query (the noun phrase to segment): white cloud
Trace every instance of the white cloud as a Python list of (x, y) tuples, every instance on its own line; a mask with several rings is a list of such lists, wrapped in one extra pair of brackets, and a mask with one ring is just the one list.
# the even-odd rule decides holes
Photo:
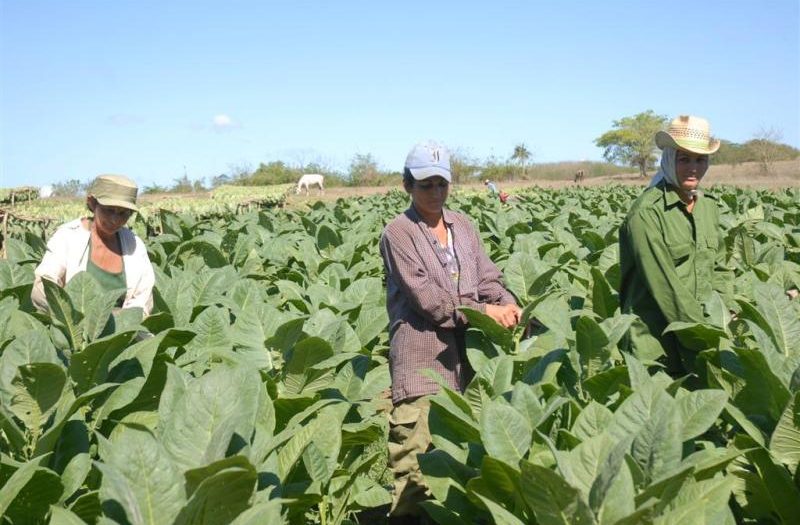
[(218, 114), (213, 117), (212, 121), (214, 130), (218, 132), (227, 131), (239, 128), (241, 125), (229, 116), (225, 114)]

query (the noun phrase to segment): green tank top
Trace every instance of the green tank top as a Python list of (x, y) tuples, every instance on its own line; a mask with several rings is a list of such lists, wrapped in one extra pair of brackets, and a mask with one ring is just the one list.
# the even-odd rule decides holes
[(126, 290), (121, 294), (116, 306), (121, 307), (124, 301), (127, 289), (127, 284), (124, 267), (124, 257), (123, 260), (123, 267), (122, 271), (117, 273), (108, 271), (101, 268), (92, 262), (91, 255), (91, 240), (89, 243), (89, 251), (86, 271), (95, 278), (103, 290), (107, 291), (118, 290)]

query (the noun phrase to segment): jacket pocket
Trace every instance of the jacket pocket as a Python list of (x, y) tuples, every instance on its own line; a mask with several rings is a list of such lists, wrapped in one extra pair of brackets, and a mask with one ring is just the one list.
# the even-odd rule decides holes
[(684, 263), (689, 257), (693, 250), (693, 246), (691, 242), (686, 243), (672, 244), (668, 246), (668, 250), (672, 259), (673, 263), (676, 267)]

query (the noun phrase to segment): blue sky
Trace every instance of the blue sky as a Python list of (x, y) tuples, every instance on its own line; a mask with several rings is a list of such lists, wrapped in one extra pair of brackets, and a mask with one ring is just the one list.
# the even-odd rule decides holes
[(761, 129), (779, 129), (785, 143), (800, 147), (800, 17), (797, 0), (647, 2), (614, 0), (592, 3), (585, 1), (404, 2), (203, 1), (0, 0), (0, 187), (92, 178), (99, 173), (124, 173), (142, 184), (169, 184), (185, 172), (193, 179), (229, 172), (232, 166), (252, 166), (279, 159), (295, 165), (315, 161), (345, 171), (353, 155), (371, 153), (385, 169), (401, 169), (406, 153), (415, 142), (432, 137), (473, 158), (508, 157), (516, 143), (525, 142), (537, 162), (602, 158), (593, 141), (617, 119), (649, 109), (671, 116), (686, 112), (707, 117), (716, 136), (743, 143)]

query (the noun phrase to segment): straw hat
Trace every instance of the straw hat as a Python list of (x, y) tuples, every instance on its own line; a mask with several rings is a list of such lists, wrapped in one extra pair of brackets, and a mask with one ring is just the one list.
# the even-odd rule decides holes
[(100, 205), (119, 207), (137, 211), (136, 200), (138, 188), (135, 182), (124, 176), (118, 175), (99, 175), (93, 182), (88, 192), (88, 194), (94, 197)]
[(668, 147), (706, 155), (715, 153), (720, 148), (720, 141), (711, 137), (707, 120), (700, 117), (688, 115), (682, 115), (672, 120), (667, 131), (658, 131), (655, 137), (656, 145), (661, 149)]

